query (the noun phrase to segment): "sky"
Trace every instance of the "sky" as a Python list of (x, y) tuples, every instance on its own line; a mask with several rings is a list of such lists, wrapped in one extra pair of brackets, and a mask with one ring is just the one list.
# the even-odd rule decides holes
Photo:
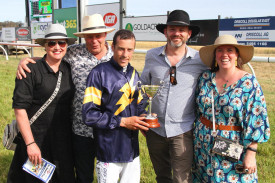
[[(126, 16), (138, 16), (161, 15), (166, 15), (167, 11), (171, 11), (176, 9), (180, 9), (184, 10), (188, 12), (191, 20), (217, 19), (219, 14), (223, 18), (227, 17), (238, 18), (256, 17), (271, 16), (275, 16), (275, 0), (187, 0), (189, 1), (183, 0), (126, 0)], [(25, 11), (25, 0), (0, 0), (0, 22), (7, 21), (19, 21), (24, 22), (26, 14)], [(105, 3), (120, 2), (117, 0), (88, 0), (88, 4), (100, 4)]]

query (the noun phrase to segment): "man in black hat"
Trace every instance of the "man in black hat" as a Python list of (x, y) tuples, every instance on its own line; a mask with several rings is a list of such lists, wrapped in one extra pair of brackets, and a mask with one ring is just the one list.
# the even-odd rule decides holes
[(199, 33), (200, 28), (194, 25), (191, 25), (188, 13), (182, 10), (174, 10), (169, 15), (166, 24), (158, 24), (156, 28), (160, 32), (164, 34), (167, 39), (167, 45), (152, 49), (147, 52), (145, 66), (141, 78), (143, 84), (148, 84), (155, 85), (160, 83), (160, 81), (164, 81), (164, 86), (158, 96), (153, 100), (152, 111), (157, 114), (161, 127), (157, 128), (151, 129), (146, 133), (147, 144), (150, 156), (156, 175), (156, 179), (158, 183), (171, 183), (192, 182), (191, 170), (193, 155), (193, 123), (195, 119), (195, 102), (194, 95), (198, 76), (207, 68), (202, 62), (197, 51), (191, 48), (186, 45), (187, 41)]

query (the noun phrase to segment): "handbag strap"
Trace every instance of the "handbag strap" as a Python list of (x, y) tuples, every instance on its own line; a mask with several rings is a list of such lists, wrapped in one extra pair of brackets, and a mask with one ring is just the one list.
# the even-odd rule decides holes
[(216, 125), (215, 120), (215, 116), (214, 101), (214, 94), (213, 90), (215, 89), (212, 89), (211, 92), (211, 96), (212, 110), (212, 119), (213, 117), (212, 122), (212, 127), (213, 131), (212, 132), (212, 136), (216, 136), (217, 134), (215, 127), (215, 123)]
[(60, 88), (61, 83), (62, 73), (63, 72), (59, 71), (58, 81), (57, 82), (56, 87), (50, 98), (44, 103), (41, 107), (34, 115), (30, 120), (29, 123), (30, 121), (30, 125), (40, 116), (42, 112), (46, 109), (56, 96)]

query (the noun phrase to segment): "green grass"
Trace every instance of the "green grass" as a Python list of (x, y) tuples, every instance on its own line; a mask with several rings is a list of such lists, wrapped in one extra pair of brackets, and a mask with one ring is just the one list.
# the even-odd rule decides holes
[(8, 61), (5, 60), (5, 57), (1, 56), (0, 57), (0, 80), (1, 84), (0, 91), (0, 136), (1, 140), (0, 151), (0, 181), (1, 183), (6, 182), (6, 178), (13, 154), (13, 151), (8, 151), (3, 148), (2, 144), (2, 140), (3, 132), (5, 125), (11, 121), (14, 117), (14, 114), (11, 106), (12, 104), (12, 97), (14, 86), (15, 74), (16, 66), (18, 62), (16, 59), (11, 59)]
[[(257, 160), (259, 179), (259, 183), (274, 183), (275, 181), (274, 173), (275, 163), (275, 135), (273, 132), (275, 128), (275, 63), (259, 63), (251, 62), (252, 65), (256, 73), (258, 81), (259, 81), (263, 89), (267, 103), (269, 119), (271, 128), (271, 136), (270, 140), (266, 143), (259, 145), (259, 151), (257, 154)], [(14, 85), (15, 74), (18, 62), (21, 57), (25, 57), (27, 55), (20, 55), (17, 59), (13, 56), (9, 57), (9, 61), (5, 61), (5, 57), (0, 56), (0, 81), (1, 85), (0, 90), (0, 137), (2, 141), (4, 126), (14, 118), (12, 107), (12, 97), (13, 93)], [(155, 176), (152, 165), (150, 161), (145, 139), (141, 134), (140, 137), (140, 148), (141, 170), (141, 183), (150, 183), (155, 182)], [(0, 146), (0, 183), (5, 183), (10, 163), (14, 152), (5, 150), (1, 144)], [(144, 66), (144, 54), (135, 54), (131, 64), (138, 69), (137, 70), (141, 72)]]

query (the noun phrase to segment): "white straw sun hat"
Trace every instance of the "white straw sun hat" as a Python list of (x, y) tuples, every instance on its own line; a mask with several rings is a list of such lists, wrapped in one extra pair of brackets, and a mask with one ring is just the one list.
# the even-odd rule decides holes
[(199, 51), (200, 57), (203, 62), (208, 66), (211, 67), (214, 59), (214, 52), (217, 47), (224, 45), (231, 45), (235, 47), (239, 50), (239, 56), (242, 60), (242, 64), (246, 64), (247, 63), (252, 59), (254, 52), (254, 47), (251, 45), (242, 45), (238, 44), (237, 40), (231, 35), (221, 35), (223, 36), (219, 36), (215, 41), (213, 45), (206, 46), (201, 48)]
[(38, 45), (44, 46), (46, 40), (53, 39), (66, 39), (68, 45), (73, 44), (75, 43), (76, 39), (77, 38), (73, 38), (67, 37), (67, 33), (65, 27), (63, 25), (59, 24), (50, 24), (45, 32), (45, 34), (44, 38), (39, 38), (35, 40)]
[(107, 27), (104, 22), (102, 15), (98, 14), (92, 14), (94, 15), (84, 17), (82, 23), (83, 21), (82, 32), (78, 32), (73, 34), (76, 36), (81, 37), (83, 38), (85, 34), (103, 33), (104, 32), (109, 33), (115, 30), (114, 28), (107, 28)]

